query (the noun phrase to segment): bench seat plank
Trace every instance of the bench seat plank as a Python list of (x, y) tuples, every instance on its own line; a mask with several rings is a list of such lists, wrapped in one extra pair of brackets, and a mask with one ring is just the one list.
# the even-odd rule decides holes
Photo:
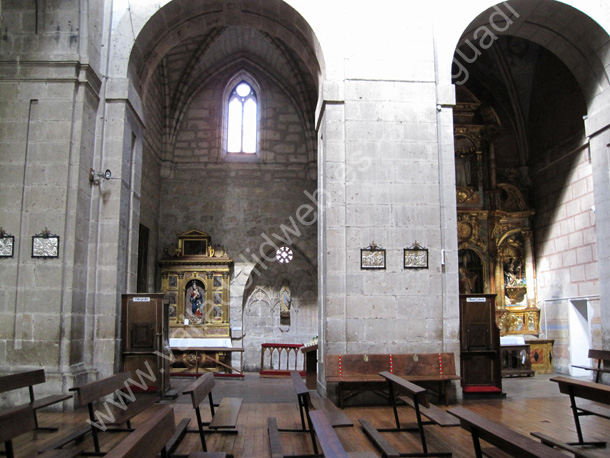
[(241, 398), (223, 398), (219, 406), (216, 410), (214, 416), (208, 426), (210, 429), (225, 428), (235, 428), (237, 424), (237, 421), (243, 401)]
[(328, 419), (325, 415), (323, 411), (310, 411), (310, 416), (314, 430), (319, 441), (322, 452), (326, 458), (348, 458), (348, 456)]
[(106, 425), (113, 426), (117, 426), (127, 422), (148, 408), (154, 405), (159, 399), (158, 397), (151, 395), (146, 395), (138, 398), (133, 402), (127, 405), (126, 409), (115, 408), (115, 420), (112, 422), (105, 422)]
[(460, 419), (461, 426), (472, 434), (474, 438), (480, 438), (493, 445), (510, 456), (522, 458), (565, 458), (565, 454), (534, 440), (500, 424), (479, 415), (463, 407), (458, 407), (448, 410), (448, 412)]
[(146, 456), (156, 456), (165, 446), (175, 431), (174, 412), (172, 408), (168, 406), (159, 406), (151, 417), (144, 422), (104, 456), (107, 458), (140, 458)]
[(363, 418), (359, 418), (358, 420), (365, 432), (376, 445), (383, 453), (384, 457), (391, 458), (400, 457), (400, 453), (379, 431), (367, 420)]
[(30, 404), (34, 410), (46, 407), (63, 401), (72, 399), (73, 396), (70, 394), (63, 395), (53, 395), (47, 396), (43, 398), (37, 399), (33, 402), (30, 403)]
[(37, 455), (37, 458), (74, 458), (80, 455), (83, 451), (83, 446), (76, 446), (71, 448), (63, 449), (57, 449), (49, 450), (41, 454)]
[(321, 398), (315, 392), (310, 398), (314, 409), (324, 411), (329, 421), (333, 427), (352, 427), (354, 422), (328, 398)]
[(283, 446), (281, 440), (277, 421), (277, 417), (268, 417), (268, 430), (271, 454), (271, 458), (284, 458)]
[(541, 440), (542, 443), (548, 446), (555, 446), (562, 449), (574, 454), (575, 458), (593, 458), (593, 456), (585, 451), (561, 441), (555, 439), (545, 434), (538, 432), (531, 432), (530, 434), (535, 437)]
[(223, 452), (195, 452), (188, 455), (188, 458), (226, 458), (227, 454)]
[[(419, 407), (421, 414), (430, 419), (433, 423), (443, 427), (449, 427), (460, 426), (460, 420), (446, 411), (433, 404), (429, 404), (428, 408), (421, 405)], [(412, 399), (406, 396), (399, 396), (400, 399), (413, 408), (415, 408), (415, 405)]]

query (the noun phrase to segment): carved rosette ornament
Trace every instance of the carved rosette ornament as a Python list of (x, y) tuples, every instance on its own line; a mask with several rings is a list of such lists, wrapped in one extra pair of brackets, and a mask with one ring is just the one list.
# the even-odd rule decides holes
[(461, 243), (468, 242), (483, 247), (486, 245), (481, 238), (481, 222), (477, 215), (464, 213), (462, 214), (458, 214), (458, 242)]

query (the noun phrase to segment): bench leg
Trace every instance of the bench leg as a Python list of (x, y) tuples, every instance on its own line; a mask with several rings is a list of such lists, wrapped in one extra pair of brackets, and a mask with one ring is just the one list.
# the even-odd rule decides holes
[(481, 458), (483, 457), (481, 449), (480, 441), (477, 433), (474, 429), (472, 432), (472, 437), (475, 454), (476, 458)]

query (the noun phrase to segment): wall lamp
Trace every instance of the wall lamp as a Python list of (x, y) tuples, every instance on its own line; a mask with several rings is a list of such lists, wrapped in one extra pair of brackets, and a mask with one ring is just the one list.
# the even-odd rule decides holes
[(110, 170), (106, 168), (105, 172), (96, 172), (93, 168), (89, 168), (89, 180), (91, 184), (98, 184), (99, 186), (100, 180), (101, 179), (110, 180), (112, 175)]

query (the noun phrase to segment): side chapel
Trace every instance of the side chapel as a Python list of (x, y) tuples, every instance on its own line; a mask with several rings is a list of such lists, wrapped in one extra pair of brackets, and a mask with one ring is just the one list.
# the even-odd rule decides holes
[(532, 221), (535, 212), (526, 200), (527, 190), (520, 187), (517, 179), (520, 171), (515, 169), (498, 170), (496, 166), (495, 149), (499, 131), (502, 127), (499, 119), (492, 108), (483, 106), (465, 86), (457, 86), (457, 102), (454, 111), (455, 130), (454, 139), (455, 148), (458, 239), (459, 283), (460, 294), (495, 294), (496, 318), (502, 335), (518, 334), (538, 336), (540, 332), (540, 310), (537, 306), (536, 276), (533, 252)]

